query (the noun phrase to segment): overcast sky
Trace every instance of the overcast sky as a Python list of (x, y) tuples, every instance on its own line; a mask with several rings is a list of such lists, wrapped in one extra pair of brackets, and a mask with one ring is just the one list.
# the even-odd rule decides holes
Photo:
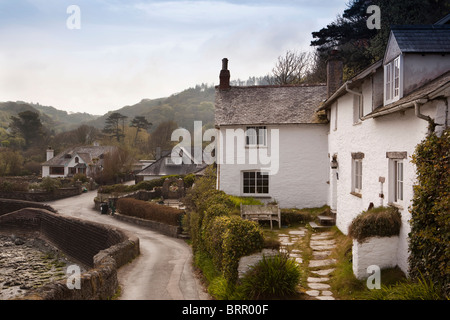
[[(279, 56), (289, 50), (308, 51), (313, 49), (309, 46), (312, 39), (311, 32), (319, 30), (334, 20), (346, 7), (347, 0), (242, 0), (187, 1), (103, 0), (0, 0), (0, 101), (25, 101), (49, 105), (62, 110), (100, 114), (136, 103), (145, 98), (151, 99), (165, 97), (201, 83), (218, 84), (222, 58), (228, 58), (231, 78), (245, 80), (250, 76), (264, 76), (270, 72)], [(77, 5), (80, 10), (79, 29), (72, 29), (67, 26), (77, 27), (76, 13), (67, 10), (70, 5)]]

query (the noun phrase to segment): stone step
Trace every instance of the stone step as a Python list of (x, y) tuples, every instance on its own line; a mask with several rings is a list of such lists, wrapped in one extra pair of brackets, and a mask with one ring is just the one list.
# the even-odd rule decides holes
[(309, 222), (309, 225), (315, 230), (319, 230), (331, 228), (333, 226), (324, 225), (320, 225), (313, 221)]
[(318, 214), (317, 219), (318, 219), (320, 224), (330, 226), (335, 225), (335, 218), (331, 216), (319, 215)]

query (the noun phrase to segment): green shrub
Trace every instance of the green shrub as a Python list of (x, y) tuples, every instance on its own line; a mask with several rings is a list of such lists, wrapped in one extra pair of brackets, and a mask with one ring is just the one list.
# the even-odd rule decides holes
[(48, 177), (44, 177), (41, 182), (40, 185), (41, 188), (48, 192), (52, 192), (57, 189), (60, 188), (61, 188), (61, 182), (59, 179), (55, 179)]
[(417, 175), (417, 183), (414, 187), (414, 196), (411, 209), (410, 257), (409, 255), (410, 276), (418, 278), (422, 274), (436, 285), (440, 284), (443, 290), (442, 295), (450, 296), (450, 252), (449, 248), (450, 238), (450, 138), (450, 129), (446, 129), (439, 138), (433, 133), (416, 147), (412, 160), (416, 167)]
[(79, 180), (80, 182), (84, 183), (88, 182), (88, 179), (85, 174), (81, 173), (78, 173), (73, 176), (72, 181), (75, 182)]
[(168, 206), (160, 205), (155, 203), (138, 200), (130, 198), (122, 198), (117, 201), (116, 207), (120, 214), (131, 216), (147, 220), (157, 221), (163, 223), (170, 225), (177, 226), (181, 226), (182, 215), (183, 217), (185, 211), (174, 208)]
[(281, 298), (293, 295), (297, 292), (296, 288), (299, 283), (301, 275), (300, 270), (296, 262), (285, 254), (277, 254), (279, 255), (268, 257), (263, 256), (263, 259), (255, 265), (250, 267), (250, 269), (241, 280), (240, 291), (241, 289), (247, 299), (268, 299)]
[(363, 212), (354, 219), (349, 227), (348, 234), (353, 238), (361, 242), (370, 237), (389, 237), (399, 235), (401, 224), (401, 215), (397, 208), (393, 207), (379, 207)]
[(236, 282), (238, 275), (238, 271), (239, 259), (244, 256), (251, 254), (262, 249), (264, 241), (262, 230), (255, 222), (244, 220), (237, 216), (222, 216), (214, 219), (211, 225), (211, 231), (205, 239), (209, 253), (213, 258), (219, 270), (222, 270), (224, 277), (232, 284)]

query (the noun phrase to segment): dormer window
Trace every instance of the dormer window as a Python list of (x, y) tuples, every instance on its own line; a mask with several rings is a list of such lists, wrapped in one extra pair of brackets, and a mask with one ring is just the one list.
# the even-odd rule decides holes
[(398, 100), (402, 97), (403, 93), (402, 64), (402, 56), (400, 55), (391, 62), (384, 66), (384, 104), (386, 105), (390, 103), (394, 102)]

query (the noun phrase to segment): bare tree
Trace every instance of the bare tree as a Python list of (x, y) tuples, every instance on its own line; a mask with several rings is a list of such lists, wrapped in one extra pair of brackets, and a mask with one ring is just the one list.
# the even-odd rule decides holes
[(311, 63), (311, 58), (309, 53), (305, 52), (299, 52), (288, 50), (284, 56), (279, 56), (276, 64), (272, 71), (273, 76), (275, 84), (283, 85), (286, 84), (298, 84), (304, 82), (305, 78), (308, 73)]

